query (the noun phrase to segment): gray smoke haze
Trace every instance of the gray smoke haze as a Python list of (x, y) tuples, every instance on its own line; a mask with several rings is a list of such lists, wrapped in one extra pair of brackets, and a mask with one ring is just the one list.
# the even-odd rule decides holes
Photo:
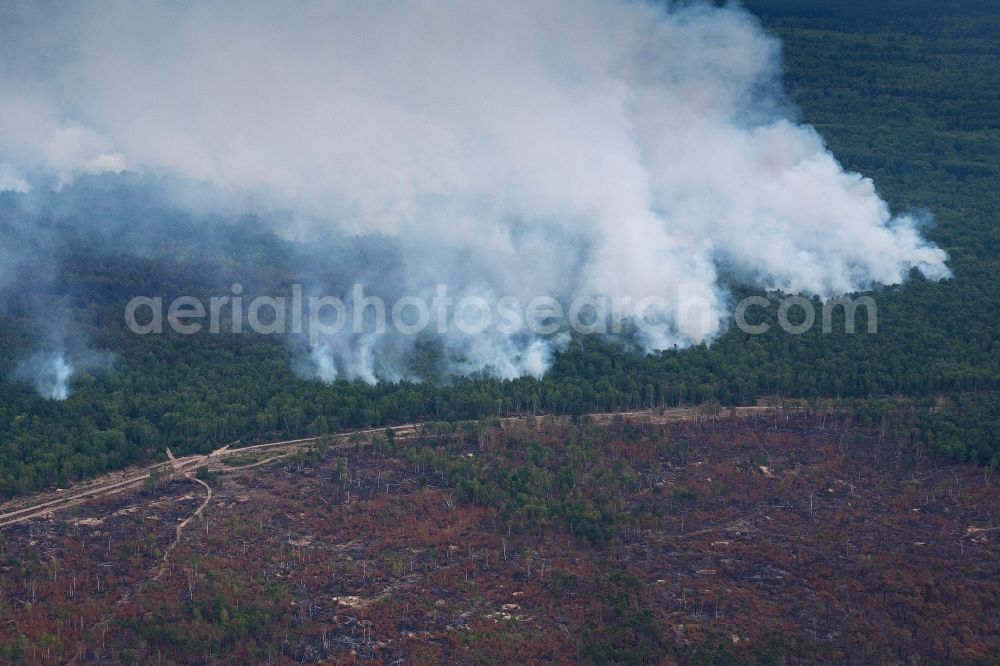
[[(922, 240), (914, 217), (892, 214), (869, 179), (843, 169), (813, 129), (798, 122), (782, 100), (779, 45), (741, 8), (612, 0), (526, 0), (498, 3), (379, 1), (189, 3), (137, 1), (124, 3), (6, 4), (0, 10), (0, 189), (23, 192), (32, 185), (61, 189), (83, 175), (138, 171), (211, 186), (232, 212), (287, 211), (280, 233), (298, 240), (382, 232), (398, 247), (398, 265), (362, 276), (378, 291), (429, 297), (438, 282), (450, 285), (454, 295), (514, 296), (524, 303), (539, 295), (676, 299), (680, 292), (706, 305), (707, 321), (687, 320), (669, 309), (657, 313), (666, 332), (643, 340), (648, 350), (711, 339), (726, 316), (720, 269), (765, 288), (827, 296), (902, 281), (914, 266), (933, 280), (948, 276), (944, 252)], [(322, 377), (398, 378), (415, 341), (391, 335), (323, 339), (303, 353), (304, 371)], [(442, 344), (460, 372), (484, 370), (504, 377), (542, 373), (560, 339), (518, 334), (441, 335)], [(176, 195), (185, 206), (200, 203), (186, 191)]]

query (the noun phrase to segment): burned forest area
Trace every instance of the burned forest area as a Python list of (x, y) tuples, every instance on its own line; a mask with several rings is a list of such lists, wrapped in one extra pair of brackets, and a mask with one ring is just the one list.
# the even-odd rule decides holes
[(275, 461), (239, 455), (193, 476), (151, 477), (143, 486), (0, 530), (0, 661), (51, 664), (79, 662), (157, 664), (200, 663), (761, 663), (988, 663), (997, 656), (1000, 589), (999, 500), (990, 471), (928, 458), (905, 434), (879, 423), (857, 424), (837, 412), (770, 409), (749, 413), (700, 411), (681, 421), (652, 412), (600, 417), (545, 417), (424, 425), (399, 436), (391, 430), (355, 435), (339, 448), (324, 440)]
[(1000, 0), (509, 0), (505, 2), (232, 1), (34, 2), (0, 2), (0, 666), (110, 665), (476, 664), (977, 666), (1000, 663)]

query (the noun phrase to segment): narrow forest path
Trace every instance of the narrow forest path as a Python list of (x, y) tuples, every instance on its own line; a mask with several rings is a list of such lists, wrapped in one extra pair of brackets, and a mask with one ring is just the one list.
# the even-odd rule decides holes
[(213, 490), (208, 484), (188, 473), (185, 476), (203, 486), (206, 490), (206, 495), (205, 499), (202, 503), (189, 517), (185, 519), (176, 526), (176, 535), (174, 541), (169, 545), (165, 551), (157, 574), (153, 580), (159, 580), (166, 571), (169, 564), (169, 556), (179, 543), (183, 533), (184, 528), (195, 518), (201, 515), (207, 507), (213, 496)]
[[(206, 485), (192, 475), (197, 469), (222, 462), (226, 458), (245, 455), (251, 452), (285, 450), (256, 463), (235, 469), (252, 469), (315, 445), (319, 438), (309, 437), (258, 444), (237, 448), (231, 448), (237, 441), (217, 449), (206, 455), (194, 454), (178, 458), (168, 450), (168, 459), (124, 472), (115, 472), (81, 482), (79, 491), (55, 491), (16, 499), (0, 506), (0, 529), (35, 518), (44, 517), (57, 510), (78, 505), (137, 487), (148, 479), (154, 471), (171, 476), (184, 476)], [(700, 418), (719, 418), (719, 414), (711, 415), (699, 407), (676, 407), (666, 409), (592, 413), (587, 415), (599, 423), (607, 423), (617, 418), (630, 419), (640, 418), (654, 423), (693, 420)], [(339, 444), (332, 444), (331, 449), (352, 448), (352, 437), (382, 433), (391, 430), (398, 436), (404, 437), (416, 434), (425, 423), (414, 422), (390, 426), (359, 429), (329, 435)], [(733, 407), (726, 410), (733, 416), (745, 416), (774, 409), (771, 405), (758, 405)], [(501, 416), (500, 421), (505, 424), (522, 422), (530, 418), (545, 418), (553, 415), (531, 415)]]

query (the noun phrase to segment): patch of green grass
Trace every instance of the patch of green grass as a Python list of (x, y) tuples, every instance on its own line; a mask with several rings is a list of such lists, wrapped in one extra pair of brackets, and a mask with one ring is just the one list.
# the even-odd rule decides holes
[(259, 462), (261, 458), (257, 455), (249, 454), (248, 455), (225, 457), (221, 462), (228, 467), (241, 467), (250, 465)]

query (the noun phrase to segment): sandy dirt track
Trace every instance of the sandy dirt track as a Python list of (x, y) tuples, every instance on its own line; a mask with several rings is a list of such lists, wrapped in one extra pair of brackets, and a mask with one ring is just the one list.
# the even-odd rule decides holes
[[(0, 528), (48, 515), (53, 512), (137, 487), (156, 473), (168, 478), (184, 476), (191, 477), (201, 468), (218, 468), (223, 466), (225, 459), (257, 452), (274, 452), (265, 459), (242, 467), (235, 467), (233, 471), (258, 467), (316, 445), (318, 441), (317, 436), (232, 448), (233, 444), (222, 447), (206, 455), (192, 455), (176, 458), (168, 450), (168, 460), (98, 476), (81, 482), (69, 489), (52, 491), (15, 499), (0, 506)], [(589, 414), (590, 418), (597, 422), (609, 422), (617, 417), (627, 420), (641, 418), (648, 421), (684, 421), (706, 416), (706, 411), (693, 407), (680, 407), (671, 409)], [(356, 445), (350, 438), (393, 431), (398, 438), (415, 435), (424, 423), (408, 423), (394, 426), (362, 429), (331, 435), (331, 448), (348, 448)], [(764, 404), (723, 409), (720, 415), (744, 416), (772, 409)], [(526, 416), (502, 417), (503, 422), (522, 421), (532, 417)]]

